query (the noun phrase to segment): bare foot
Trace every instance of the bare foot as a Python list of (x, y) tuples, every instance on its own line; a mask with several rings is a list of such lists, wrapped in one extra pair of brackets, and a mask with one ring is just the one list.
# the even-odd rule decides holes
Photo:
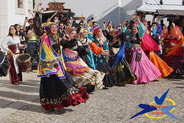
[(56, 108), (54, 109), (57, 114), (60, 114), (61, 112), (61, 108)]
[(14, 85), (19, 85), (21, 83), (16, 82), (18, 83), (14, 83)]
[(43, 109), (44, 113), (48, 113), (53, 111), (53, 109), (51, 109), (47, 110)]

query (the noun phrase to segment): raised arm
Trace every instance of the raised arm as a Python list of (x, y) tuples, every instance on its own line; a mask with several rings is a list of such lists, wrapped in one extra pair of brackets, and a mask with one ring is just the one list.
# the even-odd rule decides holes
[(41, 26), (41, 22), (40, 17), (38, 13), (39, 12), (36, 12), (34, 20), (34, 26), (33, 24), (34, 27), (34, 31), (36, 35), (41, 36), (44, 34), (44, 30)]
[(109, 34), (110, 33), (106, 30), (102, 30), (103, 34), (108, 40), (112, 40), (113, 38), (113, 36)]
[(42, 24), (40, 19), (40, 15), (39, 14), (43, 8), (40, 6), (43, 4), (39, 3), (38, 6), (36, 14), (35, 12), (34, 24), (34, 26), (33, 24), (35, 34), (39, 36), (42, 36), (44, 32), (44, 30), (41, 26)]
[(139, 36), (142, 37), (143, 37), (145, 32), (146, 32), (146, 29), (143, 23), (141, 21), (138, 26), (139, 31), (138, 32)]
[(24, 32), (26, 32), (26, 24), (28, 21), (27, 17), (26, 19), (25, 17), (23, 27)]

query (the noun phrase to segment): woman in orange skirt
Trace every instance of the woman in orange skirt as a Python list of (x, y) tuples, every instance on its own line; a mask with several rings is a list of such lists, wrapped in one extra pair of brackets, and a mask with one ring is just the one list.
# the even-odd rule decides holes
[[(152, 63), (160, 70), (161, 76), (158, 78), (164, 78), (170, 75), (173, 71), (173, 69), (166, 64), (168, 63), (164, 63), (166, 62), (162, 60), (159, 56), (154, 53), (154, 51), (159, 50), (159, 47), (152, 38), (146, 31), (142, 39), (142, 43), (141, 46), (144, 51), (146, 51), (144, 50), (148, 51), (149, 55), (149, 58)], [(146, 27), (147, 21), (144, 20), (143, 22)]]

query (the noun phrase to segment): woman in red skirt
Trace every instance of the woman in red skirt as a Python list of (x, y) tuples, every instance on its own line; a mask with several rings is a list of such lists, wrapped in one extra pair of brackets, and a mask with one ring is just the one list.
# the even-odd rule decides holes
[(20, 51), (19, 50), (20, 47), (24, 47), (24, 46), (20, 44), (20, 39), (18, 35), (17, 36), (17, 31), (15, 26), (13, 25), (12, 24), (9, 28), (9, 32), (7, 36), (6, 36), (2, 42), (1, 46), (7, 53), (8, 58), (10, 67), (9, 73), (10, 79), (10, 83), (12, 84), (16, 84), (16, 85), (20, 84), (20, 83), (22, 80), (22, 74), (20, 68), (19, 70), (19, 66), (16, 60), (16, 58)]

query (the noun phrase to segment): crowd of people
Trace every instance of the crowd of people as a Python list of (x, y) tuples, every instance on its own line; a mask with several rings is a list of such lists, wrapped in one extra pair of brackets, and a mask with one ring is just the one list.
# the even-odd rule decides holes
[[(184, 40), (183, 35), (178, 26), (173, 23), (170, 24), (168, 28), (164, 24), (160, 24), (158, 18), (157, 18), (155, 22), (150, 23), (145, 20), (140, 20), (139, 16), (135, 14), (130, 21), (124, 21), (124, 23), (114, 27), (112, 21), (102, 23), (103, 26), (100, 28), (99, 24), (92, 18), (85, 23), (83, 20), (78, 23), (72, 18), (65, 19), (56, 17), (55, 19), (49, 18), (46, 23), (41, 23), (40, 17), (41, 11), (41, 5), (39, 3), (37, 13), (30, 12), (34, 17), (28, 20), (26, 17), (23, 27), (17, 24), (10, 26), (8, 35), (3, 39), (1, 46), (3, 50), (7, 52), (7, 58), (10, 66), (9, 70), (10, 82), (13, 84), (20, 84), (22, 81), (22, 73), (17, 59), (17, 55), (26, 53), (30, 55), (32, 60), (40, 61), (37, 69), (38, 75), (41, 79), (40, 86), (40, 102), (45, 112), (49, 112), (55, 110), (58, 114), (63, 107), (74, 106), (87, 101), (89, 97), (88, 94), (97, 89), (107, 89), (113, 86), (124, 86), (127, 84), (145, 84), (160, 78), (164, 78), (169, 76), (174, 77), (184, 74), (184, 52), (183, 48), (184, 44)], [(27, 21), (31, 25), (27, 27), (26, 26)]]

